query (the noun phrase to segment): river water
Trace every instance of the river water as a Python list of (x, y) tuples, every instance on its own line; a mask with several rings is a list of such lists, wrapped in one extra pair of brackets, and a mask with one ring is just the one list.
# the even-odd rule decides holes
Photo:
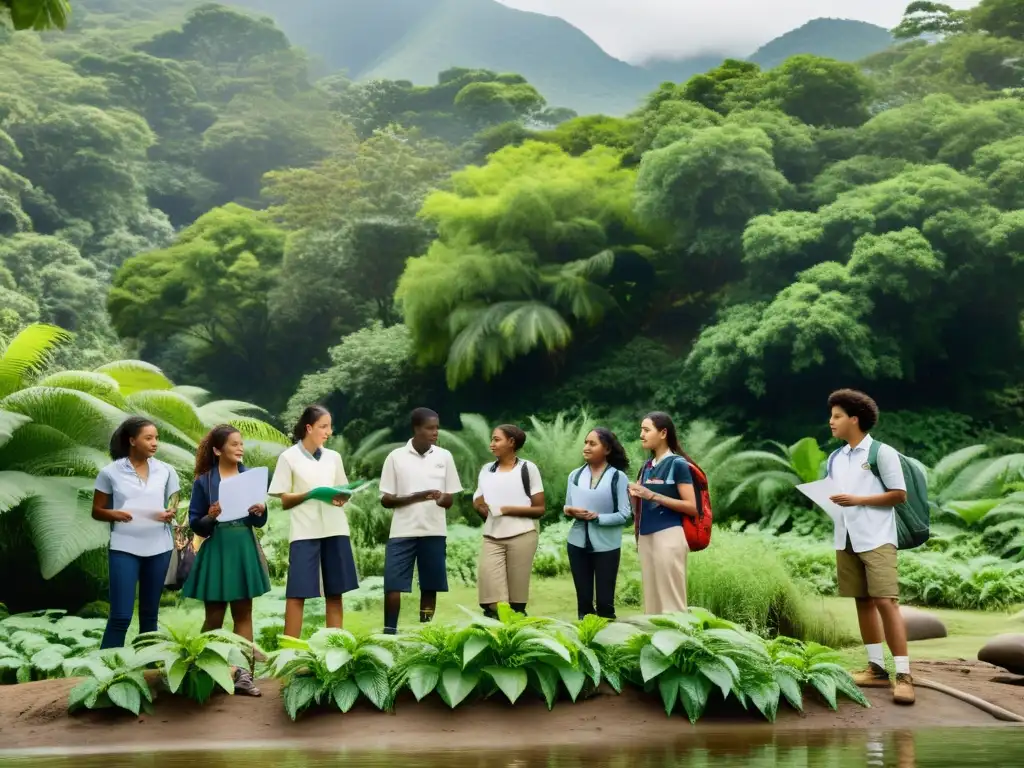
[(873, 768), (909, 768), (1024, 767), (1024, 727), (958, 729), (953, 727), (940, 730), (873, 732), (851, 731), (750, 732), (739, 729), (701, 735), (691, 734), (675, 745), (647, 748), (642, 744), (624, 742), (612, 748), (567, 747), (539, 750), (470, 751), (457, 749), (432, 753), (416, 752), (412, 743), (407, 751), (355, 752), (326, 748), (319, 741), (315, 747), (300, 745), (254, 749), (195, 749), (196, 743), (182, 742), (190, 748), (159, 751), (87, 752), (53, 754), (40, 751), (0, 757), (0, 768), (229, 768), (485, 768), (714, 768), (745, 765), (751, 768), (839, 768), (869, 766)]

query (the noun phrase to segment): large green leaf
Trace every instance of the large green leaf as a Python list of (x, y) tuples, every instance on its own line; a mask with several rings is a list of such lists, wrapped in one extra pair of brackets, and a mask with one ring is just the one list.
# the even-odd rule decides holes
[(204, 650), (195, 660), (196, 666), (205, 673), (219, 686), (226, 692), (230, 694), (234, 694), (234, 682), (229, 664), (214, 651)]
[(347, 648), (331, 648), (326, 651), (324, 659), (328, 672), (334, 674), (352, 659), (352, 654)]
[(41, 573), (44, 579), (52, 578), (85, 552), (105, 547), (109, 540), (109, 525), (92, 519), (90, 493), (94, 481), (88, 478), (53, 478), (35, 478), (34, 492), (25, 503), (25, 515), (37, 554)]
[(99, 367), (95, 371), (108, 375), (119, 383), (121, 394), (126, 396), (148, 390), (173, 390), (173, 384), (166, 378), (161, 369), (154, 365), (140, 360), (117, 360)]
[(92, 678), (87, 678), (75, 686), (70, 692), (68, 702), (68, 707), (69, 713), (73, 713), (86, 706), (86, 702), (97, 694), (101, 684), (99, 680)]
[(558, 688), (559, 674), (557, 670), (547, 664), (541, 662), (531, 666), (530, 670), (536, 679), (538, 688), (548, 706), (549, 710), (552, 709), (557, 696)]
[(416, 699), (420, 701), (434, 690), (440, 679), (440, 671), (437, 666), (422, 664), (411, 667), (408, 672), (408, 685)]
[[(31, 422), (30, 418), (22, 414), (16, 413), (10, 411), (0, 410), (0, 448), (2, 448), (7, 441), (11, 439), (16, 430)], [(0, 466), (4, 466), (1, 462)]]
[(59, 347), (71, 341), (72, 335), (67, 331), (54, 325), (40, 324), (32, 324), (20, 331), (8, 344), (0, 357), (0, 399), (27, 386), (33, 377), (39, 373), (50, 360), (53, 352)]
[(297, 718), (298, 714), (312, 704), (320, 692), (320, 685), (316, 678), (305, 676), (300, 676), (291, 679), (283, 691), (284, 705), (286, 712), (293, 721)]
[(38, 476), (95, 476), (110, 460), (107, 451), (88, 445), (82, 445), (59, 430), (44, 424), (27, 423), (16, 431), (9, 441), (0, 446), (0, 465), (8, 469), (21, 471)]
[(336, 705), (342, 713), (346, 713), (351, 710), (359, 696), (360, 690), (358, 685), (352, 679), (345, 679), (334, 684), (334, 686), (331, 692)]
[(586, 675), (580, 670), (567, 664), (561, 663), (555, 666), (572, 700), (575, 701), (581, 691), (586, 680)]
[(47, 387), (29, 387), (9, 395), (0, 401), (0, 408), (22, 414), (31, 418), (36, 425), (45, 425), (59, 431), (78, 444), (102, 450), (108, 447), (112, 430), (124, 419), (124, 412), (90, 394), (70, 389)]
[(465, 668), (490, 645), (490, 638), (486, 635), (471, 635), (466, 641), (463, 647), (463, 653), (462, 666)]
[(479, 681), (479, 672), (475, 670), (462, 670), (456, 667), (447, 667), (442, 672), (438, 690), (442, 697), (450, 707), (454, 708), (473, 692)]
[(496, 666), (488, 666), (482, 670), (490, 676), (497, 686), (506, 696), (513, 705), (526, 688), (528, 681), (528, 676), (526, 670), (522, 668), (508, 668)]
[(127, 681), (118, 681), (109, 686), (106, 690), (106, 693), (114, 705), (138, 715), (140, 710), (142, 701), (141, 694), (139, 690), (134, 683)]
[(643, 647), (640, 657), (640, 667), (642, 678), (646, 683), (650, 681), (672, 666), (672, 660), (652, 645), (648, 644)]
[(676, 706), (679, 696), (679, 684), (682, 676), (678, 670), (673, 668), (665, 671), (657, 679), (658, 688), (664, 704), (666, 715), (671, 715)]
[(10, 511), (35, 493), (37, 478), (21, 472), (5, 471), (0, 471), (0, 514)]
[(820, 478), (822, 473), (822, 465), (827, 459), (827, 455), (820, 447), (815, 439), (809, 437), (805, 437), (789, 448), (789, 453), (792, 467), (803, 483), (812, 482)]
[(360, 690), (378, 709), (383, 710), (387, 709), (390, 697), (390, 687), (387, 671), (381, 668), (375, 667), (358, 672), (355, 677), (356, 682)]
[(47, 376), (36, 382), (37, 386), (71, 389), (88, 393), (122, 410), (125, 408), (125, 399), (116, 380), (111, 377), (101, 373), (89, 371), (61, 371)]
[(143, 413), (173, 427), (195, 441), (200, 440), (208, 430), (207, 425), (202, 420), (194, 403), (184, 396), (169, 390), (146, 390), (136, 392), (126, 397), (129, 412)]
[(709, 680), (700, 674), (683, 676), (679, 680), (679, 691), (680, 699), (691, 723), (695, 723), (703, 713), (707, 703), (712, 686)]
[(14, 0), (10, 8), (13, 25), (16, 30), (29, 30), (44, 31), (54, 29), (65, 29), (71, 13), (71, 7), (68, 0)]

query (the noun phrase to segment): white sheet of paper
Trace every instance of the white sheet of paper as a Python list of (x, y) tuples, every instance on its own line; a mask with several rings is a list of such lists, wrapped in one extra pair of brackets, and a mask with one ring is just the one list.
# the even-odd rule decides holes
[(501, 517), (501, 508), (511, 506), (529, 506), (530, 500), (526, 498), (522, 485), (521, 474), (516, 470), (514, 473), (495, 473), (485, 475), (481, 484), (484, 499), (488, 506), (492, 517)]
[(221, 512), (217, 519), (221, 522), (230, 522), (246, 518), (252, 506), (266, 502), (268, 486), (268, 471), (266, 467), (255, 467), (235, 476), (221, 481), (219, 491), (219, 499), (221, 507)]
[(827, 513), (834, 523), (842, 520), (842, 508), (830, 501), (830, 497), (842, 492), (829, 476), (820, 480), (795, 486), (796, 488), (820, 508)]
[(570, 506), (581, 508), (591, 512), (600, 513), (603, 511), (607, 511), (609, 494), (606, 489), (597, 490), (578, 486), (571, 487), (571, 501)]
[(148, 494), (126, 500), (122, 506), (123, 511), (129, 512), (132, 516), (132, 520), (127, 523), (118, 523), (119, 531), (131, 535), (149, 535), (155, 527), (167, 525), (165, 523), (157, 519), (157, 515), (165, 511), (162, 495)]

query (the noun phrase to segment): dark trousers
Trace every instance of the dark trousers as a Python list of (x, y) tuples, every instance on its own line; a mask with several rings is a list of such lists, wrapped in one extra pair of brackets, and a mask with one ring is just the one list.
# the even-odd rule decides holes
[(139, 634), (158, 630), (159, 603), (171, 558), (171, 551), (148, 557), (142, 557), (124, 552), (110, 550), (109, 555), (109, 594), (110, 610), (107, 624), (101, 643), (101, 649), (123, 647), (134, 611), (136, 591), (138, 586), (139, 620)]
[[(617, 549), (605, 552), (595, 552), (567, 543), (568, 558), (577, 596), (578, 615), (580, 619), (589, 614), (593, 614), (613, 620), (616, 618), (614, 606), (616, 583), (621, 551)], [(594, 601), (595, 595), (596, 586), (596, 611)]]

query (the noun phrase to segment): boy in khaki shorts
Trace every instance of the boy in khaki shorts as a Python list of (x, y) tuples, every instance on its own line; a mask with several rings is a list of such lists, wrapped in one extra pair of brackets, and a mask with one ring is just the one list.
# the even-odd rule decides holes
[(915, 696), (910, 670), (905, 626), (898, 605), (897, 534), (895, 506), (906, 501), (906, 485), (897, 451), (883, 444), (877, 454), (878, 478), (872, 471), (868, 461), (868, 452), (872, 442), (869, 432), (877, 423), (879, 411), (875, 402), (864, 393), (848, 389), (833, 392), (829, 398), (831, 433), (847, 444), (830, 456), (828, 474), (842, 492), (832, 497), (831, 501), (843, 508), (843, 517), (835, 523), (834, 545), (836, 549), (839, 594), (855, 599), (861, 635), (867, 651), (868, 668), (852, 677), (861, 687), (889, 687), (890, 681), (884, 663), (883, 636), (893, 654), (896, 672), (892, 696), (897, 704), (914, 704)]

